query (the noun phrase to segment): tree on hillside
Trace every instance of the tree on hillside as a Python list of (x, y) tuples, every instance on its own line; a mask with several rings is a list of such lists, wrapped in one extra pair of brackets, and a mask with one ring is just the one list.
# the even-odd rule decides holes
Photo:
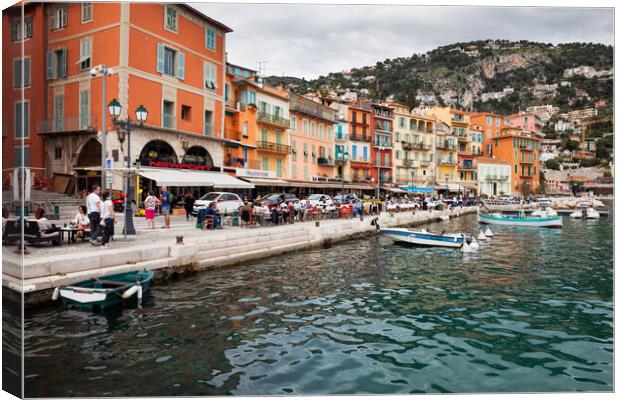
[(549, 159), (544, 162), (545, 168), (553, 170), (560, 170), (560, 166), (559, 162), (555, 159)]

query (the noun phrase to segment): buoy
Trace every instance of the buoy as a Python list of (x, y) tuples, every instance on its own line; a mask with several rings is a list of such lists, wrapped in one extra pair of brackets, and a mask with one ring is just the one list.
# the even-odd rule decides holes
[(464, 253), (470, 253), (474, 251), (467, 243), (468, 242), (464, 241), (462, 246), (461, 247), (461, 252)]
[(52, 299), (53, 300), (57, 300), (59, 297), (59, 287), (56, 287), (53, 292)]
[(135, 285), (125, 291), (122, 296), (124, 299), (128, 299), (129, 298), (138, 292), (139, 288), (141, 288), (141, 286), (137, 285)]
[(486, 241), (487, 239), (487, 238), (484, 233), (483, 233), (481, 229), (480, 232), (478, 236), (478, 240), (482, 241)]
[(470, 244), (469, 245), (472, 249), (476, 250), (479, 249), (479, 245), (478, 243), (472, 235), (472, 239)]
[(484, 233), (486, 237), (493, 237), (494, 235), (488, 226), (486, 230)]

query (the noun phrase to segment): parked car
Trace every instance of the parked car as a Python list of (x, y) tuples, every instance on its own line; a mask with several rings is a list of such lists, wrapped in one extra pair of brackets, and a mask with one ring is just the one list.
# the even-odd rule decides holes
[(333, 201), (331, 197), (331, 196), (324, 194), (313, 194), (309, 196), (308, 195), (307, 200), (313, 205), (311, 206), (315, 206), (324, 205), (329, 206), (333, 205)]
[(222, 213), (231, 213), (238, 210), (243, 204), (242, 199), (236, 193), (222, 192), (209, 192), (194, 202), (194, 213), (197, 213), (199, 209), (206, 208), (212, 202), (216, 202), (218, 210)]
[(284, 201), (286, 203), (290, 202), (295, 203), (300, 200), (293, 194), (289, 193), (273, 193), (262, 197), (260, 200), (262, 202), (269, 206), (269, 205), (276, 204), (278, 205)]
[(351, 204), (360, 199), (354, 194), (345, 194), (343, 195), (338, 195), (333, 198), (333, 200), (338, 202), (342, 204)]

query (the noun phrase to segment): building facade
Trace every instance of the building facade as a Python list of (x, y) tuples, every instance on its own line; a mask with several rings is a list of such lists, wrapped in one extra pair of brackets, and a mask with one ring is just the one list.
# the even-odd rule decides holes
[(498, 137), (493, 139), (493, 154), (498, 160), (508, 162), (512, 165), (511, 182), (511, 192), (515, 194), (524, 194), (536, 191), (540, 185), (540, 165), (541, 137), (518, 128), (509, 127), (502, 130), (502, 134)]
[(371, 153), (372, 164), (371, 175), (375, 183), (381, 185), (389, 185), (393, 183), (393, 178), (392, 163), (394, 141), (393, 140), (393, 124), (394, 116), (392, 108), (381, 104), (371, 104), (372, 114), (372, 120), (371, 124), (373, 137)]
[(477, 157), (477, 172), (478, 178), (477, 182), (478, 186), (477, 190), (480, 196), (495, 196), (508, 195), (512, 194), (511, 185), (511, 176), (512, 168), (511, 164), (504, 162), (492, 157)]
[(372, 161), (371, 157), (373, 136), (371, 123), (372, 119), (372, 111), (369, 104), (363, 104), (355, 103), (350, 105), (348, 109), (349, 127), (349, 139), (351, 146), (350, 156), (351, 176), (352, 182), (371, 184), (372, 180), (371, 170), (373, 169)]

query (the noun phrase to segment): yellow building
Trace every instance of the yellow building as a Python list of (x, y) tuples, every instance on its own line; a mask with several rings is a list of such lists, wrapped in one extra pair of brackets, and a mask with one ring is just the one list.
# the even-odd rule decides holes
[(257, 112), (256, 117), (256, 139), (257, 157), (260, 164), (260, 169), (266, 171), (274, 171), (277, 177), (288, 177), (290, 173), (289, 169), (290, 163), (291, 147), (289, 125), (289, 100), (286, 91), (279, 87), (273, 87), (262, 84), (256, 91)]
[(460, 176), (458, 172), (458, 162), (459, 158), (458, 147), (458, 139), (460, 134), (466, 136), (470, 126), (469, 116), (464, 112), (447, 107), (433, 107), (426, 113), (437, 119), (435, 132), (436, 136), (435, 141), (436, 178), (438, 187), (441, 189), (443, 185), (451, 191), (460, 191)]

